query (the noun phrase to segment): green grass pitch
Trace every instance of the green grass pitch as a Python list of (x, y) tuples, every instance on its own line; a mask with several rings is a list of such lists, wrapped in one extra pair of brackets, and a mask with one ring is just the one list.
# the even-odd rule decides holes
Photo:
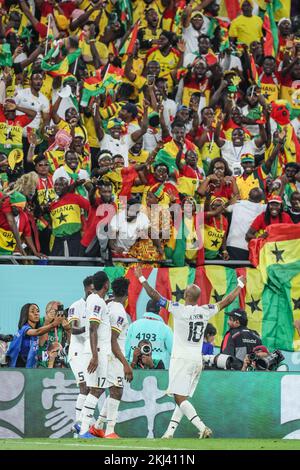
[(3, 450), (112, 450), (119, 449), (123, 451), (138, 450), (166, 450), (170, 449), (177, 450), (300, 450), (300, 440), (260, 439), (207, 439), (203, 440), (193, 439), (173, 439), (169, 440), (155, 439), (138, 439), (134, 438), (128, 439), (109, 440), (101, 439), (72, 439), (66, 438), (62, 439), (34, 438), (29, 439), (0, 439), (0, 451)]

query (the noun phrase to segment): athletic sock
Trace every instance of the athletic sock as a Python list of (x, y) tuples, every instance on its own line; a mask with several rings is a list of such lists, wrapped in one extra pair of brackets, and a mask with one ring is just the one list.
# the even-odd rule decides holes
[(104, 425), (106, 421), (107, 415), (107, 406), (108, 398), (106, 398), (103, 405), (98, 418), (94, 426), (97, 429), (103, 429)]
[(186, 400), (181, 403), (180, 408), (182, 412), (189, 420), (199, 431), (203, 431), (205, 429), (205, 425), (201, 420), (192, 404), (188, 401)]
[(183, 416), (183, 414), (179, 406), (177, 405), (176, 405), (169, 424), (165, 434), (172, 435), (174, 434)]
[(81, 429), (80, 434), (85, 434), (89, 429), (94, 413), (94, 411), (98, 401), (98, 398), (93, 395), (89, 393), (86, 398), (82, 411), (82, 416), (81, 414), (82, 420)]
[(78, 422), (80, 421), (82, 409), (84, 405), (86, 399), (86, 395), (79, 393), (78, 397), (77, 398), (75, 409), (76, 413), (76, 422)]
[(116, 422), (120, 401), (110, 397), (108, 397), (107, 400), (107, 425), (105, 435), (110, 435), (108, 434), (114, 433), (114, 429)]

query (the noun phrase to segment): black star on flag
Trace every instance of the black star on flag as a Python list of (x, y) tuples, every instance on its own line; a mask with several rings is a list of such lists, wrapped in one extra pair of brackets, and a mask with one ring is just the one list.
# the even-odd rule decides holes
[(219, 294), (215, 288), (214, 290), (214, 295), (213, 293), (212, 298), (214, 298), (216, 303), (217, 303), (222, 300), (225, 295), (226, 294)]
[(275, 250), (272, 250), (272, 252), (276, 257), (276, 262), (278, 263), (279, 261), (283, 261), (282, 254), (283, 254), (285, 250), (279, 250), (276, 243), (275, 244)]
[(180, 289), (180, 288), (176, 283), (176, 290), (174, 291), (172, 291), (172, 296), (175, 296), (176, 300), (176, 302), (179, 302), (182, 298), (183, 300), (185, 290), (184, 289)]
[(211, 240), (211, 246), (214, 247), (218, 247), (219, 240), (217, 239), (213, 240)]
[(260, 300), (261, 299), (255, 300), (254, 299), (252, 295), (251, 296), (251, 300), (252, 298), (251, 302), (246, 302), (246, 303), (251, 309), (251, 311), (252, 315), (255, 311), (262, 311), (262, 309), (258, 307)]
[(295, 310), (300, 309), (300, 298), (296, 299), (292, 299), (294, 303), (294, 307), (293, 309)]
[(66, 215), (62, 213), (61, 213), (59, 217), (57, 217), (57, 221), (58, 219), (60, 223), (68, 221), (67, 220), (67, 215)]
[(9, 248), (14, 248), (15, 243), (14, 240), (10, 240), (12, 241), (7, 241), (6, 243), (6, 247)]

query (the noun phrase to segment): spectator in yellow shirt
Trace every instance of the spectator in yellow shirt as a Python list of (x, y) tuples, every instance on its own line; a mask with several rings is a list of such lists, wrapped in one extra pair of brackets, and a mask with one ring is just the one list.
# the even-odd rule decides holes
[(232, 39), (249, 46), (251, 42), (256, 41), (260, 41), (263, 35), (262, 28), (263, 22), (261, 18), (255, 15), (252, 15), (253, 5), (253, 0), (242, 0), (241, 5), (242, 14), (233, 20), (230, 27), (229, 31), (229, 35)]

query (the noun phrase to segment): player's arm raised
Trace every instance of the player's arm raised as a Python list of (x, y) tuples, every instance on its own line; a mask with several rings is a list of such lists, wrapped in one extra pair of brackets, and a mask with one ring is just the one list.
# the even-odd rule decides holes
[(135, 275), (145, 289), (149, 297), (153, 300), (157, 302), (159, 302), (162, 297), (159, 293), (159, 292), (154, 289), (149, 285), (147, 281), (144, 277), (142, 273), (142, 268), (139, 266), (138, 265), (135, 269)]
[(237, 281), (238, 281), (238, 286), (223, 299), (218, 303), (219, 309), (220, 310), (224, 309), (226, 307), (231, 304), (240, 293), (242, 289), (245, 285), (246, 283), (246, 279), (244, 276), (240, 276)]
[(111, 334), (111, 342), (112, 352), (117, 359), (122, 363), (124, 370), (125, 381), (130, 382), (133, 380), (133, 371), (123, 354), (118, 343), (118, 338), (120, 334), (120, 332), (113, 328), (112, 327)]

